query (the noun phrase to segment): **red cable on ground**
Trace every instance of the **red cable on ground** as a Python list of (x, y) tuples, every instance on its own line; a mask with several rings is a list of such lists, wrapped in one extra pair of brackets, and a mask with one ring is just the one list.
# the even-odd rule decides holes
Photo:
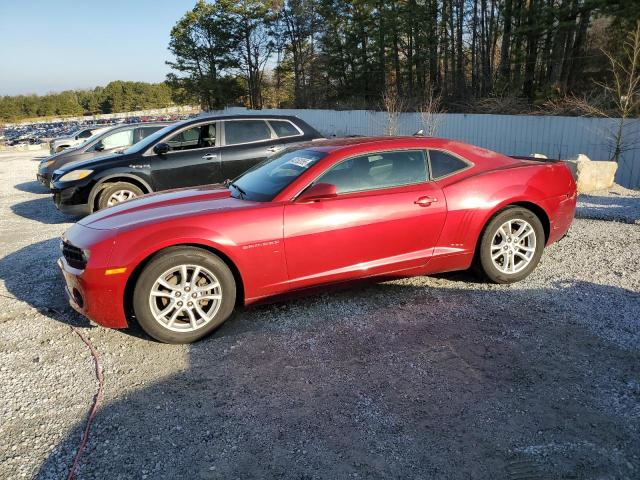
[[(97, 381), (98, 379), (98, 390), (94, 396), (92, 405), (86, 422), (81, 441), (68, 474), (67, 480), (72, 480), (80, 458), (89, 438), (90, 428), (99, 406), (103, 398), (104, 384), (104, 380), (102, 366), (99, 357), (95, 348), (88, 338), (79, 330), (70, 325), (71, 330), (78, 335), (90, 350), (94, 362)], [(50, 307), (41, 307), (44, 311), (53, 312), (64, 318), (67, 316), (54, 308)], [(17, 297), (0, 294), (3, 297), (18, 300)]]
[(93, 399), (93, 404), (91, 408), (86, 422), (81, 441), (68, 474), (67, 480), (72, 480), (80, 458), (88, 440), (91, 425), (96, 414), (103, 397), (104, 384), (104, 380), (102, 368), (99, 357), (95, 348), (90, 341), (84, 334), (84, 333), (72, 326), (71, 327), (72, 331), (78, 335), (90, 350), (94, 361), (96, 376), (98, 383), (98, 390)]
[[(97, 381), (98, 381), (98, 390), (94, 396), (92, 405), (86, 422), (81, 441), (68, 474), (67, 480), (73, 480), (78, 463), (89, 437), (90, 428), (99, 406), (103, 398), (104, 384), (104, 380), (102, 366), (97, 351), (93, 345), (83, 332), (70, 325), (71, 330), (78, 335), (90, 350), (94, 362)], [(63, 318), (67, 318), (65, 314), (52, 307), (44, 307), (44, 311), (53, 312)]]

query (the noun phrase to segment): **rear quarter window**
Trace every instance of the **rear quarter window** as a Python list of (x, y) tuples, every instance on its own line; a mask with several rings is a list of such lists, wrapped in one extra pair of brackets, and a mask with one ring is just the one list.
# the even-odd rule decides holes
[(292, 123), (288, 121), (278, 120), (270, 120), (269, 122), (278, 137), (280, 138), (293, 136), (300, 135), (300, 133), (296, 127)]
[(431, 170), (431, 178), (436, 179), (447, 176), (467, 168), (471, 165), (470, 164), (455, 156), (445, 152), (437, 150), (429, 150), (429, 159)]

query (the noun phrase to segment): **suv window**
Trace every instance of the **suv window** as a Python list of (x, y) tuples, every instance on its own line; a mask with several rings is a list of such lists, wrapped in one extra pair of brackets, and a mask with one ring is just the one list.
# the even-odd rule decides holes
[(269, 120), (269, 123), (279, 138), (294, 136), (301, 134), (298, 130), (291, 122), (282, 120)]
[(423, 182), (427, 181), (427, 174), (425, 154), (421, 149), (414, 151), (402, 151), (378, 153), (348, 159), (334, 166), (317, 180), (313, 183), (327, 183), (335, 185), (339, 194), (366, 190), (387, 188)]
[(105, 150), (123, 147), (127, 147), (133, 145), (133, 129), (129, 129), (121, 131), (108, 135), (100, 141), (99, 141), (97, 145), (102, 144)]
[(271, 139), (271, 131), (264, 120), (229, 120), (224, 122), (225, 124), (225, 141), (226, 145), (233, 145)]
[(189, 128), (169, 138), (166, 142), (170, 147), (172, 151), (179, 150), (184, 150), (211, 147), (216, 145), (216, 123), (209, 124), (200, 125)]
[(429, 157), (431, 169), (431, 176), (435, 179), (446, 176), (466, 168), (469, 166), (466, 162), (452, 155), (442, 151), (436, 150), (429, 150)]

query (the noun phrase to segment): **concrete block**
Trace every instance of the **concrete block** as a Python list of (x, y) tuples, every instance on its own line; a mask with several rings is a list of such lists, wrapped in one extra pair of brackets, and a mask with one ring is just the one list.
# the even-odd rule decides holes
[(578, 193), (586, 193), (609, 188), (613, 185), (616, 171), (618, 166), (616, 162), (608, 161), (593, 161), (583, 154), (579, 154), (575, 159), (565, 161), (572, 173), (577, 184)]

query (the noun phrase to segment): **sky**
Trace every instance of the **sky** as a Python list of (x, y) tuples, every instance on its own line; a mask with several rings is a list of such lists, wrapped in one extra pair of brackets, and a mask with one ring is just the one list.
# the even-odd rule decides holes
[(172, 58), (167, 49), (171, 29), (181, 16), (195, 5), (195, 0), (0, 0), (0, 96), (9, 95), (56, 92), (71, 89), (82, 89), (105, 85), (114, 80), (158, 82), (164, 80), (169, 68), (164, 62)]

